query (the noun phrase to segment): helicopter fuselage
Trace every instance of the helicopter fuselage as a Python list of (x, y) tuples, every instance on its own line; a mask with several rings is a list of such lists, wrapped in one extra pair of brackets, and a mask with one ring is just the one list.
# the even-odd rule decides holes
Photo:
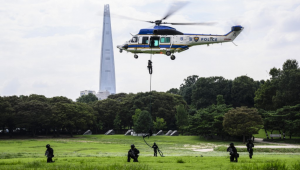
[(120, 53), (123, 50), (136, 54), (141, 53), (159, 54), (163, 54), (170, 55), (177, 52), (179, 53), (188, 50), (190, 47), (198, 45), (206, 45), (218, 43), (231, 42), (238, 36), (243, 29), (243, 26), (233, 26), (230, 32), (224, 35), (200, 34), (186, 34), (182, 33), (171, 27), (159, 26), (157, 30), (157, 26), (152, 29), (141, 29), (139, 34), (135, 35), (128, 41), (125, 44), (116, 46), (120, 49)]

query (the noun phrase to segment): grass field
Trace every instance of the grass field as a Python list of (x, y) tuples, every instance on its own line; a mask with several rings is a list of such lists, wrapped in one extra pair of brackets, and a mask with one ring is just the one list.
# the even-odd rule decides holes
[[(152, 157), (153, 151), (145, 144), (141, 137), (118, 135), (106, 136), (108, 135), (92, 135), (90, 136), (76, 136), (72, 138), (31, 139), (9, 140), (0, 140), (0, 169), (123, 169), (179, 169), (263, 169), (269, 166), (280, 167), (280, 169), (295, 169), (300, 169), (300, 150), (281, 150), (270, 152), (262, 150), (254, 153), (254, 158), (250, 160), (247, 152), (241, 152), (245, 150), (239, 149), (240, 157), (238, 163), (230, 163), (228, 153), (223, 151), (229, 142), (227, 141), (207, 141), (195, 136), (156, 136), (146, 140), (150, 145), (156, 142), (166, 157)], [(139, 163), (126, 163), (126, 156), (131, 144), (134, 144), (141, 151)], [(55, 163), (49, 164), (46, 163), (46, 157), (44, 156), (46, 144), (50, 144), (54, 151), (54, 156)], [(205, 149), (208, 148), (217, 148), (212, 152), (203, 152), (193, 151), (196, 149)], [(245, 145), (241, 143), (235, 142), (236, 145)]]
[[(300, 144), (300, 137), (298, 136), (292, 136), (291, 140), (289, 136), (286, 136), (285, 140), (284, 138), (283, 140), (283, 135), (281, 139), (278, 137), (275, 138), (275, 137), (272, 139), (269, 137), (268, 141), (271, 141), (277, 143), (285, 143), (296, 144)], [(265, 129), (261, 129), (258, 134), (255, 134), (254, 137), (257, 138), (261, 138), (266, 139)], [(274, 130), (273, 133), (274, 134), (280, 134), (278, 130)], [(268, 132), (268, 135), (272, 134), (271, 133), (270, 131), (266, 131)]]

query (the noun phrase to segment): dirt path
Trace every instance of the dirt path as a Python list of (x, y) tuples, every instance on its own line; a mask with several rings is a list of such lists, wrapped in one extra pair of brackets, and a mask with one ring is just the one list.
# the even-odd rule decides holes
[(258, 144), (259, 143), (265, 143), (279, 145), (289, 146), (293, 146), (297, 148), (300, 147), (300, 145), (299, 144), (295, 144), (283, 143), (279, 143), (273, 142), (265, 141), (264, 142), (262, 138), (255, 138), (254, 142)]
[[(300, 145), (294, 144), (282, 143), (278, 143), (265, 141), (264, 142), (262, 138), (255, 138), (255, 148), (300, 148)], [(203, 152), (212, 152), (213, 150), (213, 148), (206, 148), (204, 149), (200, 148), (196, 148), (194, 144), (194, 148), (190, 148), (194, 151)], [(246, 144), (243, 146), (234, 146), (237, 148), (246, 148)], [(263, 144), (274, 144), (272, 145), (259, 145), (260, 143)]]

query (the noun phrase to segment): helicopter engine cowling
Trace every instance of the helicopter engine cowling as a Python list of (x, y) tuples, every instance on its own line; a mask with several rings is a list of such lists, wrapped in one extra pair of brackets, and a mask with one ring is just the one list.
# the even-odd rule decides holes
[(160, 35), (183, 35), (183, 33), (176, 30), (170, 29), (154, 29), (153, 32), (153, 34)]

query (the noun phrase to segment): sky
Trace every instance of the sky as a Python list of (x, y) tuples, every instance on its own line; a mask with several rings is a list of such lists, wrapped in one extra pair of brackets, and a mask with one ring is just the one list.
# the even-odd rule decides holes
[[(110, 13), (145, 20), (154, 20), (161, 19), (167, 12), (172, 1), (168, 0), (74, 0), (70, 1), (64, 0), (0, 0), (0, 96), (40, 94), (47, 97), (60, 96), (65, 96), (73, 100), (79, 97), (81, 90), (99, 90), (99, 77), (103, 14), (104, 4), (110, 4)], [(186, 6), (165, 21), (170, 22), (218, 22), (216, 26), (176, 26), (175, 28), (184, 33), (215, 34), (227, 34), (233, 25), (241, 25), (245, 27), (244, 31), (234, 41), (237, 46), (232, 43), (225, 43), (206, 46), (195, 46), (184, 52), (175, 54), (176, 60), (171, 60), (169, 56), (159, 54), (153, 55), (152, 90), (164, 92), (172, 88), (178, 88), (185, 78), (191, 75), (196, 75), (200, 77), (221, 76), (227, 79), (233, 79), (239, 76), (246, 75), (256, 80), (269, 79), (269, 70), (274, 67), (281, 68), (283, 63), (288, 59), (296, 59), (300, 63), (300, 0), (190, 0)], [(125, 52), (120, 53), (116, 46), (124, 43), (131, 38), (131, 34), (137, 34), (140, 29), (154, 26), (149, 23), (111, 17), (114, 52), (116, 80), (116, 92), (133, 93), (150, 91), (150, 78), (147, 68), (147, 64), (150, 54), (139, 54), (139, 59), (134, 59), (133, 54)]]

